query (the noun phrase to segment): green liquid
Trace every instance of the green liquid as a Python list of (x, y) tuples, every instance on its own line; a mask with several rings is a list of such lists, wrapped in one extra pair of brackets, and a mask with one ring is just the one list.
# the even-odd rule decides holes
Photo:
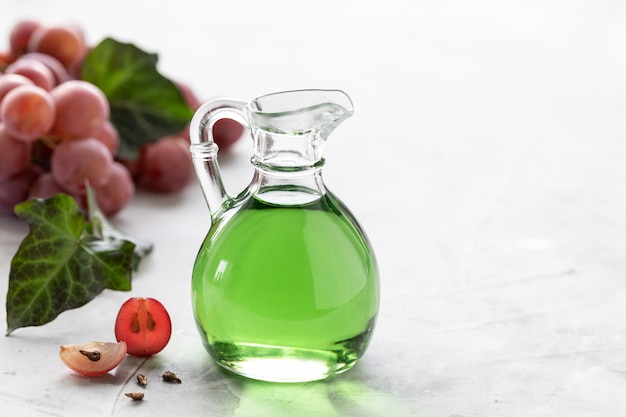
[(220, 365), (238, 374), (261, 380), (288, 382), (298, 382), (322, 379), (350, 369), (363, 354), (368, 344), (377, 314), (379, 295), (377, 266), (367, 240), (349, 211), (335, 198), (328, 193), (319, 200), (304, 206), (272, 206), (251, 198), (229, 218), (219, 219), (211, 229), (200, 250), (193, 270), (192, 297), (195, 316), (206, 348)]

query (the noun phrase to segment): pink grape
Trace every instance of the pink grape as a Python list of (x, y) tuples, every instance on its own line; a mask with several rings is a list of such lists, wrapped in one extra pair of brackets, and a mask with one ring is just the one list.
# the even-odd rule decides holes
[(67, 67), (69, 73), (72, 77), (77, 79), (81, 79), (82, 75), (82, 70), (85, 59), (90, 51), (91, 51), (92, 47), (87, 45), (84, 49), (82, 54), (77, 61)]
[(117, 157), (116, 160), (118, 162), (125, 166), (125, 167), (135, 182), (139, 182), (138, 181), (140, 174), (140, 158), (136, 159), (129, 159)]
[(109, 217), (117, 214), (120, 210), (126, 206), (133, 196), (135, 191), (135, 186), (128, 170), (120, 162), (114, 162), (109, 180), (102, 186), (95, 188), (97, 202), (99, 207), (104, 214)]
[(104, 186), (111, 176), (113, 164), (113, 158), (107, 147), (95, 137), (61, 142), (53, 151), (50, 162), (51, 172), (56, 182), (65, 190), (71, 194), (81, 195), (86, 193), (86, 184), (87, 180), (94, 188)]
[(103, 127), (105, 121), (109, 119), (110, 111), (108, 100), (102, 91), (96, 86), (88, 82), (80, 80), (71, 80), (60, 84), (51, 90), (51, 95), (56, 107), (56, 118), (51, 133), (62, 139), (73, 139), (89, 137), (97, 134)]
[(38, 61), (30, 59), (18, 59), (7, 67), (4, 74), (19, 74), (28, 78), (36, 85), (48, 91), (57, 85), (55, 76), (48, 66)]
[[(212, 130), (214, 142), (218, 145), (220, 150), (224, 151), (232, 147), (242, 136), (245, 129), (241, 124), (231, 119), (220, 119), (215, 124)], [(195, 111), (201, 106), (202, 102), (197, 96), (190, 86), (179, 80), (174, 82), (180, 92), (185, 102), (191, 109)], [(189, 141), (189, 122), (186, 127), (180, 135)]]
[(27, 19), (18, 22), (14, 25), (10, 33), (9, 38), (10, 50), (14, 55), (18, 56), (26, 51), (32, 34), (35, 30), (41, 26), (41, 24), (34, 20)]
[(14, 88), (21, 85), (34, 85), (34, 83), (28, 78), (22, 75), (16, 74), (2, 74), (0, 77), (0, 102), (9, 91)]
[(7, 214), (13, 214), (14, 206), (28, 199), (28, 195), (31, 185), (42, 172), (34, 166), (29, 165), (24, 169), (16, 174), (6, 179), (0, 181), (0, 213)]
[(106, 120), (103, 125), (101, 129), (95, 134), (93, 136), (105, 144), (111, 153), (112, 155), (116, 155), (118, 151), (120, 144), (120, 139), (118, 131), (110, 120)]
[[(187, 106), (189, 106), (191, 110), (195, 111), (202, 105), (202, 101), (198, 97), (189, 85), (179, 80), (174, 82)], [(188, 122), (185, 127), (179, 134), (189, 142), (190, 138), (189, 134), (190, 122)]]
[(2, 68), (6, 68), (10, 63), (14, 62), (15, 58), (11, 52), (6, 52), (0, 51), (0, 72)]
[(56, 113), (55, 105), (49, 93), (43, 89), (34, 85), (21, 85), (10, 90), (5, 96), (0, 105), (0, 118), (4, 122), (7, 132), (12, 136), (18, 139), (31, 142), (48, 133), (53, 125)]
[(19, 61), (25, 61), (32, 60), (37, 61), (43, 64), (53, 73), (56, 83), (55, 85), (70, 80), (72, 78), (67, 68), (59, 61), (55, 58), (49, 55), (43, 53), (35, 52), (29, 52), (19, 57)]
[(66, 193), (56, 182), (53, 177), (51, 173), (47, 172), (39, 176), (34, 182), (31, 186), (29, 192), (29, 198), (48, 198), (53, 196), (59, 193)]
[(214, 124), (212, 133), (214, 141), (222, 152), (232, 147), (241, 137), (244, 131), (244, 127), (239, 123), (231, 119), (225, 118), (219, 120)]
[(190, 86), (186, 83), (179, 80), (174, 82), (185, 102), (191, 109), (195, 111), (201, 106), (202, 102), (197, 96)]
[(0, 180), (5, 179), (16, 174), (28, 166), (30, 162), (31, 144), (23, 141), (12, 138), (7, 132), (3, 123), (0, 123)]
[(155, 142), (145, 146), (142, 150), (139, 161), (139, 175), (138, 182), (140, 186), (152, 191), (165, 193), (174, 192), (179, 190), (189, 183), (193, 175), (193, 166), (191, 160), (188, 144), (184, 138), (177, 136), (167, 136)]
[(28, 52), (40, 52), (51, 56), (55, 58), (68, 68), (82, 57), (85, 46), (83, 35), (79, 29), (72, 26), (66, 25), (64, 26), (41, 26), (34, 30), (29, 40), (28, 47)]

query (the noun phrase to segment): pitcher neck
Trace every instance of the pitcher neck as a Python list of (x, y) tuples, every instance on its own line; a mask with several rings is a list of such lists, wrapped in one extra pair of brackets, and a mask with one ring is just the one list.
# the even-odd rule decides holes
[(255, 168), (253, 178), (249, 188), (250, 193), (257, 199), (269, 204), (281, 206), (295, 206), (304, 205), (316, 201), (326, 193), (326, 189), (322, 178), (321, 169), (324, 163), (323, 159), (313, 166), (299, 167), (293, 167), (289, 169), (282, 167), (279, 168), (255, 162), (253, 157), (252, 162)]
[(252, 161), (253, 165), (266, 168), (271, 170), (296, 171), (305, 169), (314, 168), (319, 164), (323, 164), (323, 149), (325, 142), (324, 138), (320, 136), (319, 131), (314, 131), (298, 134), (279, 132), (269, 132), (258, 128), (252, 127), (251, 132), (253, 140), (253, 154)]

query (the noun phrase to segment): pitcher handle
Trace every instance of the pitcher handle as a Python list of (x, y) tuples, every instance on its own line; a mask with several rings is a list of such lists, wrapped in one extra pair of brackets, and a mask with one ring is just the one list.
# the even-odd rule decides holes
[(230, 118), (249, 128), (249, 124), (246, 113), (247, 102), (233, 99), (214, 99), (204, 103), (195, 112), (190, 124), (191, 155), (196, 174), (201, 187), (212, 218), (220, 211), (224, 203), (231, 198), (226, 191), (220, 175), (217, 156), (218, 148), (213, 139), (213, 126), (219, 119)]

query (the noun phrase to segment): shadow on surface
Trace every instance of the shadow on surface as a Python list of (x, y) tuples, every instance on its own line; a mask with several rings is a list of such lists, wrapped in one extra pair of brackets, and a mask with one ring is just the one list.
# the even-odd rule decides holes
[(391, 415), (399, 417), (413, 415), (400, 397), (377, 390), (366, 383), (366, 375), (355, 368), (346, 373), (324, 381), (301, 383), (275, 383), (252, 380), (231, 374), (226, 371), (220, 371), (224, 378), (231, 380), (232, 384), (238, 390), (239, 402), (238, 406), (233, 412), (232, 416), (269, 416), (278, 417), (297, 416), (301, 417), (312, 416), (376, 416)]

